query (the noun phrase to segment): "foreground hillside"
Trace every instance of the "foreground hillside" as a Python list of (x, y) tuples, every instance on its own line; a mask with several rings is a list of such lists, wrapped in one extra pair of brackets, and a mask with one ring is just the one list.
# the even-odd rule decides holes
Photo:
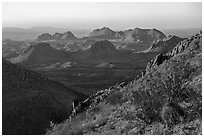
[(163, 134), (202, 134), (202, 65), (202, 34), (197, 34), (197, 35), (185, 40), (181, 42), (170, 52), (164, 55), (160, 54), (153, 60), (149, 63), (146, 70), (146, 74), (142, 77), (127, 84), (123, 83), (112, 87), (108, 89), (100, 91), (93, 95), (76, 107), (76, 110), (72, 113), (72, 117), (63, 123), (57, 125), (50, 131), (46, 134), (116, 134)]
[(74, 101), (83, 99), (82, 95), (70, 89), (59, 83), (50, 80), (38, 73), (22, 68), (7, 61), (3, 59), (2, 66), (2, 125), (2, 134), (44, 134), (49, 127), (50, 129), (50, 122), (57, 123), (62, 121), (66, 119), (71, 112), (72, 108), (72, 102)]

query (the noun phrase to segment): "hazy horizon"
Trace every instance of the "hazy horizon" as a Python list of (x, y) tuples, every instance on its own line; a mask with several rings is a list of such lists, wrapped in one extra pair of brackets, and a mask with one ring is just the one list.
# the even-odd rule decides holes
[(2, 5), (2, 27), (29, 28), (37, 26), (51, 27), (58, 28), (79, 29), (83, 29), (90, 30), (103, 27), (108, 27), (114, 30), (121, 30), (138, 27), (143, 28), (171, 29), (175, 29), (198, 28), (202, 28), (202, 2), (163, 2), (165, 3), (157, 2), (140, 3), (138, 2), (130, 3), (118, 2), (94, 3), (90, 2), (82, 3), (65, 3), (59, 2), (55, 3), (37, 2), (32, 2), (27, 3), (23, 2), (16, 3), (12, 2), (3, 2)]

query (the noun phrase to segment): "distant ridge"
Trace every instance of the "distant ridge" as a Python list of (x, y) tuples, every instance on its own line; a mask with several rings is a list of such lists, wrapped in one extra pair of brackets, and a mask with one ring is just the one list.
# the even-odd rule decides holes
[(100, 29), (96, 29), (91, 32), (88, 36), (88, 37), (92, 37), (107, 38), (115, 38), (116, 36), (115, 37), (116, 33), (116, 32), (107, 27), (104, 27)]
[(123, 37), (123, 41), (128, 42), (142, 42), (151, 43), (156, 40), (162, 39), (166, 37), (162, 32), (156, 29), (146, 29), (137, 28), (133, 29), (125, 30), (124, 33), (125, 36)]
[(37, 37), (38, 42), (39, 41), (54, 40), (61, 40), (59, 39), (64, 40), (73, 40), (78, 38), (75, 36), (74, 35), (71, 31), (68, 31), (64, 33), (56, 33), (52, 35), (48, 33), (44, 33)]
[(17, 64), (15, 63), (23, 64), (25, 66), (37, 65), (44, 64), (54, 63), (58, 62), (65, 61), (70, 57), (69, 53), (64, 51), (58, 50), (52, 47), (47, 43), (43, 42), (42, 42), (35, 45), (31, 45), (25, 52), (14, 58), (10, 59), (11, 62)]
[(104, 27), (100, 29), (96, 29), (91, 32), (88, 36), (88, 37), (92, 37), (108, 39), (112, 39), (116, 38), (121, 39), (121, 42), (140, 42), (144, 41), (146, 42), (150, 42), (150, 43), (156, 40), (162, 39), (166, 37), (162, 32), (156, 29), (144, 29), (138, 28), (130, 29), (122, 31), (114, 31), (107, 27)]

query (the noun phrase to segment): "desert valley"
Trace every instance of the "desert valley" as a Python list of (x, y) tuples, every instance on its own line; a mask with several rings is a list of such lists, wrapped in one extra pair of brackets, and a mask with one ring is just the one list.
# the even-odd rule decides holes
[[(167, 31), (152, 27), (138, 27), (136, 22), (133, 28), (115, 29), (103, 25), (91, 30), (85, 27), (82, 29), (71, 28), (73, 29), (65, 29), (54, 27), (38, 26), (29, 28), (11, 27), (2, 27), (2, 135), (9, 135), (115, 135), (202, 135), (202, 26), (195, 29), (191, 26), (186, 29), (176, 27)], [(148, 22), (148, 26), (155, 26), (153, 18), (152, 22)], [(74, 18), (77, 16), (66, 13), (67, 17)], [(157, 22), (166, 22), (163, 18)], [(95, 24), (99, 24), (101, 20), (106, 18), (99, 17), (102, 19)], [(89, 25), (84, 19), (84, 25)], [(130, 22), (126, 21), (123, 25), (126, 25)], [(34, 16), (36, 13), (29, 13)], [(118, 25), (119, 21), (113, 24)], [(121, 16), (125, 17), (121, 11)], [(92, 10), (88, 9), (85, 13)], [(169, 15), (173, 14), (166, 11)], [(33, 20), (32, 24), (37, 23)], [(146, 20), (142, 24), (146, 24)], [(80, 23), (74, 20), (73, 22)]]

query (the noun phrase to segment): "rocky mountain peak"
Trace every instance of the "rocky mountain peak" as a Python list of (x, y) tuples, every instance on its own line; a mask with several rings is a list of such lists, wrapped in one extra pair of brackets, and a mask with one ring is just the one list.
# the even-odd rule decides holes
[(102, 30), (111, 30), (111, 29), (107, 27), (103, 27), (103, 28), (100, 29)]
[(75, 37), (73, 33), (70, 31), (68, 31), (64, 33), (56, 33), (52, 35), (48, 33), (41, 34), (41, 35), (37, 37), (37, 40), (40, 41), (52, 40), (67, 39), (68, 40), (77, 39), (77, 37)]
[(61, 37), (57, 38), (60, 39), (76, 39), (76, 38), (72, 32), (70, 31), (66, 31), (68, 32), (63, 33)]
[(48, 33), (44, 33), (44, 34), (39, 35), (37, 38), (38, 41), (47, 40), (51, 40), (52, 39), (52, 35)]
[(96, 37), (100, 36), (105, 37), (103, 36), (108, 37), (106, 36), (111, 37), (115, 37), (115, 34), (116, 32), (107, 27), (102, 27), (104, 28), (98, 29), (92, 30), (94, 31), (90, 33), (89, 36), (90, 37)]

